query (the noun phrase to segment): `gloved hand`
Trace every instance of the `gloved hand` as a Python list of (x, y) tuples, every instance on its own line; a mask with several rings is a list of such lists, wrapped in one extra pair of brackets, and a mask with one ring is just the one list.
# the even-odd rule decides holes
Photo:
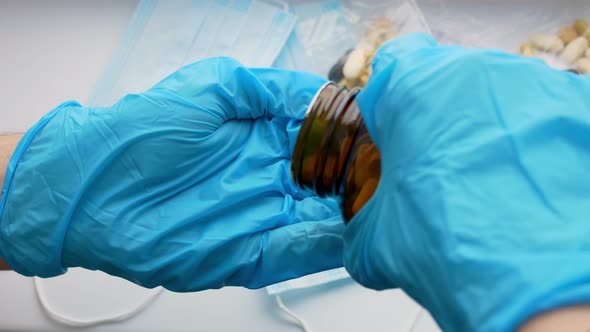
[(373, 77), (357, 99), (367, 127), (382, 156), (382, 178), (374, 196), (350, 222), (344, 234), (345, 266), (355, 279), (367, 287), (381, 289), (400, 287), (429, 310), (444, 331), (511, 331), (535, 314), (565, 305), (590, 302), (590, 203), (590, 77), (554, 70), (540, 61), (490, 50), (442, 47), (426, 35), (412, 35), (389, 42), (378, 51), (373, 64)]
[(325, 80), (310, 74), (270, 69), (247, 69), (228, 58), (214, 58), (185, 67), (167, 78), (145, 93), (127, 96), (111, 107), (87, 109), (74, 102), (65, 103), (46, 116), (26, 134), (12, 158), (4, 188), (0, 228), (0, 253), (18, 273), (47, 277), (61, 274), (69, 267), (82, 267), (122, 277), (147, 287), (161, 285), (173, 291), (193, 291), (232, 285), (254, 288), (342, 265), (342, 222), (337, 204), (298, 190), (290, 181), (290, 158), (300, 122), (309, 102)]

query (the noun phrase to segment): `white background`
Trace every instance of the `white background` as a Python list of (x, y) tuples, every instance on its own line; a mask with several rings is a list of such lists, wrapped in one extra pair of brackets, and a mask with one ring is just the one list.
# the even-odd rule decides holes
[[(87, 100), (127, 25), (136, 5), (135, 1), (72, 1), (0, 1), (0, 132), (21, 132), (31, 126), (43, 115), (63, 101), (73, 99), (83, 103)], [(165, 293), (148, 309), (128, 322), (91, 329), (86, 331), (300, 331), (280, 316), (264, 290), (255, 291), (233, 288), (227, 289), (189, 294)], [(417, 311), (418, 307), (400, 291), (377, 292), (361, 288), (349, 279), (330, 285), (286, 295), (284, 301), (309, 322), (314, 331), (407, 331)], [(125, 281), (96, 272), (72, 270), (64, 276), (43, 281), (43, 286), (53, 307), (60, 312), (79, 318), (90, 318), (127, 309), (150, 293)], [(32, 280), (10, 272), (1, 272), (0, 277), (0, 331), (60, 331), (69, 330), (50, 321), (43, 313), (35, 298)], [(437, 331), (430, 318), (424, 313), (413, 331)]]

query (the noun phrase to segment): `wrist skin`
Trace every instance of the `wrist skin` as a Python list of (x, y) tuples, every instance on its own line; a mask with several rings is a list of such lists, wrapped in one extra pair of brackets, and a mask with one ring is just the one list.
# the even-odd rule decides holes
[(590, 332), (590, 305), (581, 304), (574, 306), (561, 308), (538, 314), (529, 320), (518, 329), (518, 332), (551, 332), (555, 331), (566, 332)]
[[(4, 134), (0, 133), (0, 188), (3, 186), (7, 167), (9, 161), (18, 143), (22, 137), (22, 134)], [(7, 263), (0, 256), (0, 270), (11, 270)]]

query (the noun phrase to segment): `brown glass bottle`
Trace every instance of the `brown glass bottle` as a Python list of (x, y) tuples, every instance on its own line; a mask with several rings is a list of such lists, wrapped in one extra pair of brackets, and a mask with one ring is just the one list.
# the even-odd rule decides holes
[(297, 139), (292, 160), (291, 172), (294, 181), (298, 186), (315, 191), (320, 197), (333, 196), (340, 197), (345, 222), (349, 221), (366, 203), (373, 195), (380, 180), (381, 168), (381, 158), (376, 146), (369, 135), (358, 108), (355, 98), (360, 90), (355, 88), (350, 90), (332, 83), (328, 83), (321, 88), (314, 98), (308, 109)]

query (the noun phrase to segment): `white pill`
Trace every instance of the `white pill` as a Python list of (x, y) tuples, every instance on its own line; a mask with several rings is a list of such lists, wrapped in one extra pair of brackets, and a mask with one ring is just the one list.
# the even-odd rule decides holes
[(365, 65), (366, 57), (365, 50), (357, 48), (351, 52), (343, 68), (343, 74), (345, 78), (350, 79), (356, 79), (360, 76), (361, 72)]
[(535, 50), (532, 45), (527, 43), (528, 44), (525, 44), (521, 45), (520, 50), (520, 54), (524, 56), (531, 57), (535, 56), (536, 53)]
[(578, 72), (579, 72), (582, 74), (590, 74), (590, 58), (582, 58), (578, 60), (575, 65)]
[(561, 60), (568, 64), (572, 64), (578, 59), (583, 56), (588, 48), (588, 41), (583, 37), (578, 37), (573, 41), (569, 44), (567, 46), (560, 55), (560, 60)]
[(557, 52), (561, 51), (564, 47), (563, 41), (558, 37), (553, 35), (541, 33), (534, 36), (531, 42), (536, 49), (543, 51)]

